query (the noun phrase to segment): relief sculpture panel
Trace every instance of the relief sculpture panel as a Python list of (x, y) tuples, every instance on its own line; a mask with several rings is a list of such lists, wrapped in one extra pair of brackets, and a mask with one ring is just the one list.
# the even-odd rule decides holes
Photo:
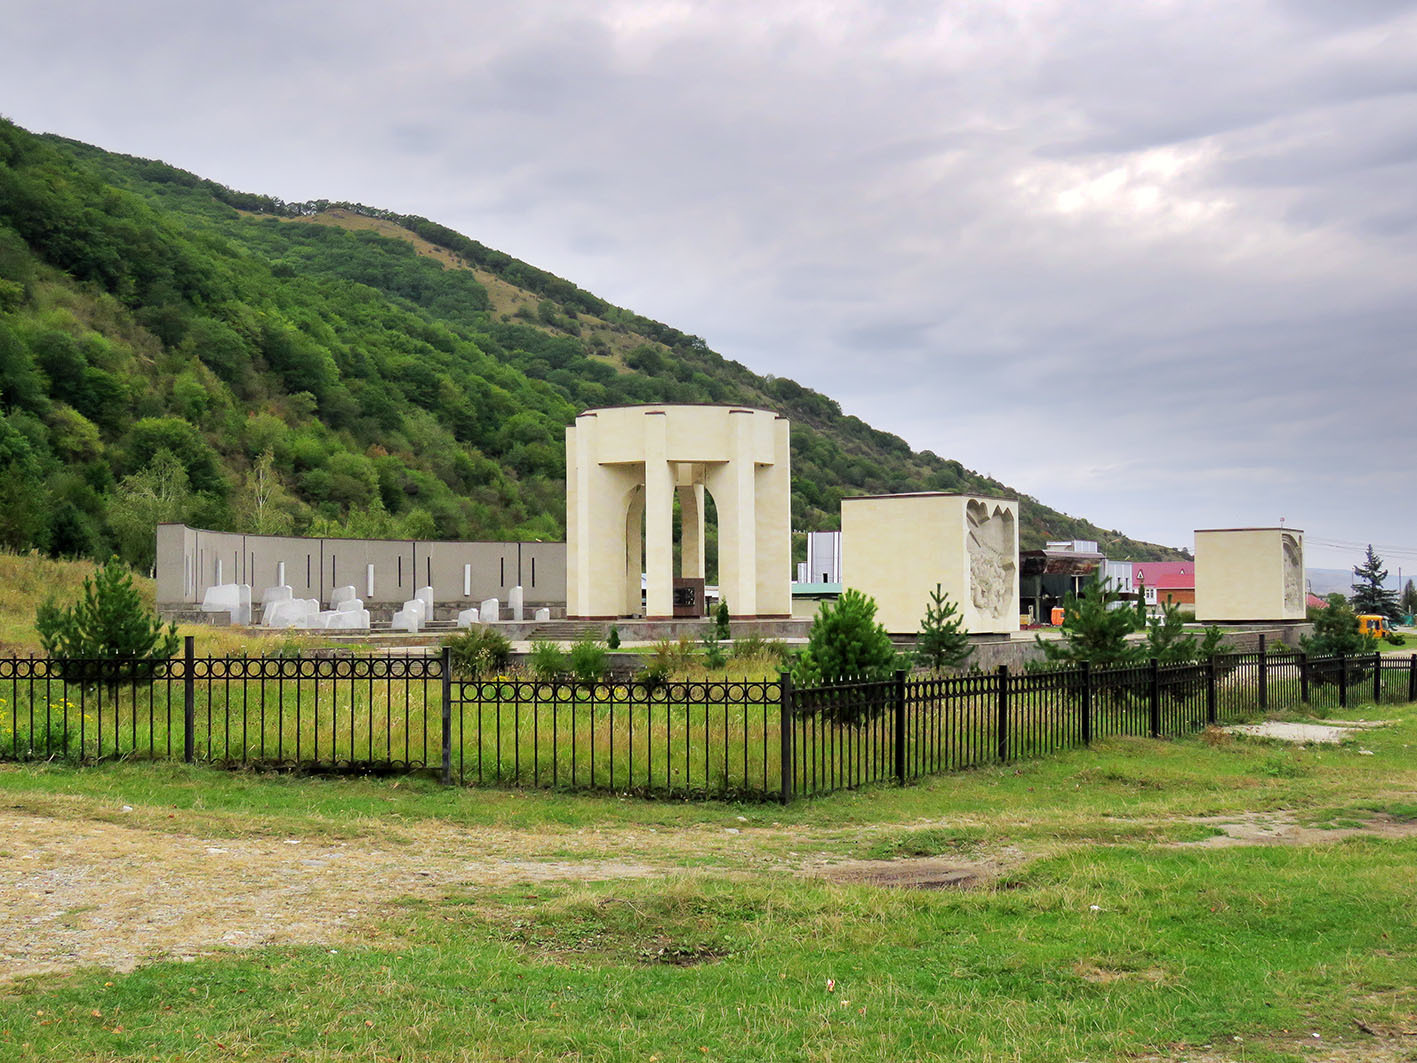
[(972, 499), (967, 506), (968, 537), (967, 544), (972, 605), (986, 618), (1004, 618), (1015, 608), (1014, 595), (1017, 549), (1015, 523), (1012, 513), (997, 506), (991, 515), (988, 504)]
[(1296, 537), (1286, 533), (1281, 536), (1283, 559), (1284, 607), (1286, 614), (1294, 614), (1303, 612), (1305, 598), (1301, 548)]

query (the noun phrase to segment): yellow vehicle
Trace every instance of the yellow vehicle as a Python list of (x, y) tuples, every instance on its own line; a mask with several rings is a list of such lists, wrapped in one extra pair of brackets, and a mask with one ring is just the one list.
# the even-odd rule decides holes
[(1386, 618), (1380, 615), (1370, 614), (1361, 614), (1357, 617), (1360, 633), (1370, 635), (1377, 639), (1386, 639), (1391, 633), (1391, 629)]

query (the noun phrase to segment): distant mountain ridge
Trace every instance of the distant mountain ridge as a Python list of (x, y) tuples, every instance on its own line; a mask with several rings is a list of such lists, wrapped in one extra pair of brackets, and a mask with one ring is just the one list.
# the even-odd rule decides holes
[[(188, 172), (52, 136), (36, 137), (0, 119), (0, 545), (90, 557), (116, 548), (137, 564), (147, 563), (155, 519), (250, 531), (455, 538), (561, 538), (564, 534), (564, 429), (583, 408), (638, 402), (740, 403), (780, 410), (793, 421), (793, 521), (798, 530), (835, 529), (844, 495), (929, 490), (1016, 495), (1009, 487), (845, 415), (835, 401), (785, 378), (762, 376), (712, 351), (704, 340), (611, 304), (577, 286), (429, 220), (353, 204), (301, 203), (233, 191)], [(1025, 549), (1052, 539), (1096, 539), (1110, 556), (1157, 560), (1185, 556), (1063, 514), (1023, 495), (1020, 528)]]

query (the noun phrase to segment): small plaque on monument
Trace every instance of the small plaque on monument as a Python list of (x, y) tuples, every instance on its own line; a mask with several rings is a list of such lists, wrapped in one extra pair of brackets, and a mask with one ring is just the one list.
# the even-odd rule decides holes
[(673, 614), (675, 618), (684, 618), (701, 617), (705, 615), (705, 580), (701, 578), (675, 578), (673, 588)]

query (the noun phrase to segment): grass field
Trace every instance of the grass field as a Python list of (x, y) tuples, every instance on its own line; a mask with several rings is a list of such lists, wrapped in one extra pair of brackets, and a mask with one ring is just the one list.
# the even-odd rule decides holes
[[(1417, 711), (1407, 706), (1352, 711), (1396, 721), (1341, 746), (1300, 748), (1209, 733), (1171, 743), (1121, 739), (1063, 756), (773, 807), (443, 789), (422, 780), (303, 779), (160, 764), (0, 768), (0, 861), (9, 889), (0, 899), (0, 1059), (527, 1059), (1403, 1060), (1417, 1058)], [(963, 888), (901, 889), (876, 882), (961, 883)]]

